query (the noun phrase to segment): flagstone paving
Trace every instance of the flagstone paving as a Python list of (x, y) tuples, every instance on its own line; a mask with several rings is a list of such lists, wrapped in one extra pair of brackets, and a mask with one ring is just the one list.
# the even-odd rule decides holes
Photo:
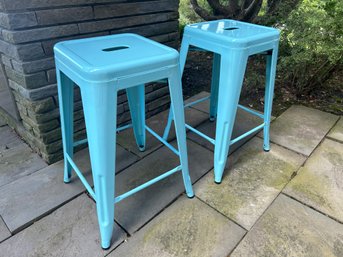
[(0, 126), (0, 187), (18, 179), (21, 177), (26, 176), (43, 168), (48, 165), (40, 158), (38, 154), (34, 153), (30, 147), (20, 139), (16, 133), (8, 126)]
[(325, 139), (319, 147), (314, 152), (307, 161), (304, 167), (300, 169), (297, 175), (288, 185), (284, 191), (287, 194), (339, 220), (343, 223), (343, 144), (333, 141), (329, 139)]
[[(67, 185), (63, 183), (63, 161), (47, 166), (31, 152), (27, 151), (27, 145), (7, 126), (0, 126), (0, 256), (116, 256), (120, 257), (145, 256), (205, 256), (245, 256), (277, 257), (282, 256), (334, 256), (343, 257), (343, 163), (342, 118), (301, 106), (293, 106), (271, 123), (271, 152), (265, 153), (262, 149), (262, 140), (258, 135), (237, 145), (237, 149), (229, 158), (222, 183), (218, 185), (213, 183), (213, 147), (189, 132), (187, 136), (190, 173), (196, 197), (190, 200), (183, 195), (184, 189), (181, 173), (177, 173), (120, 202), (115, 209), (115, 225), (113, 242), (110, 251), (102, 251), (99, 242), (99, 232), (94, 202), (86, 193), (78, 178), (73, 174), (72, 182)], [(167, 148), (147, 134), (147, 150), (141, 153), (137, 149), (131, 129), (118, 134), (116, 170), (116, 193), (120, 194), (179, 164), (178, 158)], [(186, 121), (209, 135), (214, 135), (215, 122), (208, 122), (208, 103), (202, 103), (186, 110)], [(258, 118), (244, 112), (238, 111), (234, 132), (235, 137), (260, 122)], [(75, 161), (92, 186), (88, 148), (75, 154)], [(148, 119), (147, 124), (162, 135), (168, 113), (167, 111)], [(175, 134), (172, 129), (169, 139), (175, 147)], [(205, 91), (192, 99), (209, 96)]]
[(123, 256), (158, 257), (167, 257), (176, 256), (181, 257), (185, 256), (190, 257), (208, 256), (215, 257), (227, 256), (244, 235), (245, 231), (216, 211), (200, 201), (196, 198), (192, 199), (188, 199), (183, 196), (135, 235), (108, 256), (114, 257)]
[(322, 257), (343, 256), (343, 225), (334, 221), (304, 205), (283, 195), (280, 195), (252, 229), (245, 237), (235, 250), (229, 257), (245, 257), (249, 256), (264, 257), (282, 257), (286, 256), (303, 257)]
[(271, 141), (307, 156), (310, 154), (335, 124), (339, 117), (334, 115), (317, 110), (302, 106), (292, 106), (279, 116), (272, 124), (270, 131), (270, 137)]
[[(171, 202), (184, 191), (184, 187), (181, 173), (177, 173), (169, 177), (118, 203), (115, 216), (117, 221), (131, 234), (161, 211)], [(166, 147), (163, 147), (127, 169), (116, 177), (116, 193), (119, 195), (179, 165), (179, 158)], [(213, 164), (213, 153), (202, 147), (192, 142), (188, 142), (188, 154), (190, 175), (193, 182), (197, 180), (211, 169)]]
[(16, 180), (21, 177), (26, 176), (47, 166), (47, 164), (35, 153), (32, 150), (27, 144), (21, 144), (17, 146), (9, 149), (0, 150), (0, 156), (1, 160), (0, 165), (0, 186), (2, 186)]
[(0, 127), (5, 126), (6, 125), (5, 121), (0, 118)]
[(11, 233), (10, 232), (3, 221), (0, 215), (0, 242), (11, 236)]
[(340, 117), (339, 121), (337, 123), (332, 129), (328, 135), (329, 138), (343, 142), (343, 117)]
[[(125, 148), (131, 152), (135, 153), (138, 156), (143, 157), (149, 154), (158, 148), (162, 146), (162, 143), (159, 141), (152, 135), (148, 132), (146, 132), (146, 146), (145, 151), (141, 152), (138, 150), (137, 145), (133, 136), (132, 129), (128, 129), (119, 133), (117, 137), (117, 143)], [(150, 118), (146, 122), (147, 126), (148, 126), (158, 134), (162, 137), (164, 130), (164, 128), (168, 119), (169, 111), (170, 110), (166, 110)], [(197, 110), (193, 109), (186, 109), (185, 114), (185, 118), (192, 126), (196, 126), (208, 119), (207, 115)], [(172, 124), (170, 132), (167, 140), (171, 140), (175, 138), (174, 124)]]
[[(243, 134), (261, 124), (263, 120), (240, 109), (238, 109), (237, 112), (233, 130), (232, 135), (232, 139), (233, 139)], [(201, 132), (214, 139), (215, 137), (216, 126), (216, 122), (212, 122), (207, 119), (207, 121), (198, 126), (197, 129)], [(189, 132), (187, 135), (188, 138), (214, 152), (214, 145), (208, 141), (203, 138), (192, 132)], [(258, 131), (230, 146), (229, 154), (234, 151), (258, 133)], [(261, 148), (262, 150), (262, 145)]]
[(0, 244), (0, 256), (14, 256), (18, 257), (31, 256), (58, 256), (71, 257), (80, 256), (85, 257), (87, 256), (92, 257), (103, 256), (111, 250), (124, 240), (126, 236), (124, 232), (119, 226), (115, 224), (114, 229), (114, 235), (111, 248), (109, 251), (103, 251), (99, 245), (99, 239), (98, 224), (96, 214), (95, 203), (84, 194), (83, 194), (34, 224)]
[(0, 127), (0, 148), (1, 152), (2, 150), (12, 148), (19, 145), (25, 144), (13, 130), (8, 126), (4, 126)]
[(197, 196), (211, 206), (239, 224), (248, 230), (251, 228), (256, 221), (278, 195), (304, 161), (305, 157), (273, 144), (272, 143), (270, 152), (264, 152), (261, 147), (263, 143), (262, 139), (255, 138), (243, 146), (228, 159), (229, 168), (224, 171), (223, 181), (219, 186), (213, 182), (213, 170), (208, 174), (195, 185), (195, 189)]
[[(66, 202), (85, 191), (83, 186), (79, 179), (74, 176), (70, 184), (63, 184), (63, 160), (38, 171), (29, 176), (23, 177), (15, 181), (0, 188), (0, 214), (4, 220), (11, 232), (15, 232), (19, 229), (26, 226), (47, 213), (55, 209)], [(88, 149), (84, 149), (75, 155), (76, 162), (86, 178), (88, 182), (92, 185), (90, 166), (89, 162)], [(121, 159), (117, 159), (117, 164), (121, 160), (126, 164), (116, 165), (125, 167), (136, 161), (136, 157), (122, 148), (118, 146), (117, 151)]]

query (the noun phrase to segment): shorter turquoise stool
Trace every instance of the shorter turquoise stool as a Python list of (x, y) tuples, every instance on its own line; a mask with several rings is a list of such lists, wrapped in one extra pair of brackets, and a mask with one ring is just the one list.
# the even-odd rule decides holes
[[(56, 66), (64, 155), (64, 182), (70, 183), (72, 168), (96, 202), (97, 212), (100, 230), (102, 248), (106, 249), (110, 247), (114, 222), (114, 205), (129, 196), (181, 170), (187, 195), (191, 199), (194, 195), (188, 169), (188, 165), (184, 119), (181, 79), (179, 67), (179, 55), (177, 51), (153, 41), (134, 34), (121, 34), (109, 36), (67, 41), (56, 44), (54, 48)], [(116, 132), (132, 126), (139, 149), (143, 151), (145, 147), (145, 130), (149, 132), (179, 156), (181, 165), (121, 195), (115, 197), (115, 170)], [(178, 146), (178, 150), (145, 125), (145, 107), (144, 84), (162, 79), (168, 79), (172, 106), (174, 110), (174, 117)], [(87, 139), (73, 143), (73, 102), (74, 82), (80, 87), (83, 105), (87, 135)], [(94, 191), (73, 161), (73, 147), (88, 141), (94, 186)], [(117, 92), (122, 89), (126, 89), (131, 115), (132, 124), (120, 128), (116, 128)]]
[[(185, 105), (186, 108), (206, 100), (210, 100), (210, 121), (217, 119), (215, 140), (209, 137), (187, 124), (187, 128), (215, 145), (214, 154), (214, 170), (216, 183), (221, 183), (224, 169), (225, 168), (230, 146), (240, 140), (263, 128), (264, 130), (264, 151), (270, 151), (269, 133), (275, 78), (280, 33), (277, 29), (231, 20), (218, 20), (216, 21), (204, 22), (185, 26), (184, 33), (180, 53), (180, 70), (183, 72), (188, 51), (192, 50), (209, 51), (214, 53), (212, 72), (212, 80), (210, 97), (206, 97)], [(248, 57), (256, 54), (265, 54), (267, 62), (266, 67), (266, 84), (264, 114), (255, 111), (238, 104), (247, 63)], [(258, 126), (234, 139), (231, 139), (237, 108), (240, 108), (263, 119), (263, 123)], [(165, 129), (163, 138), (166, 139), (168, 136), (172, 120), (173, 109), (171, 107), (167, 125)]]

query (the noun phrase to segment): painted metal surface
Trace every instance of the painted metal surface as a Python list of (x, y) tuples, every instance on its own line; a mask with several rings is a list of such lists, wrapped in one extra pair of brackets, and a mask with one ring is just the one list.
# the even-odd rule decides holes
[[(275, 78), (280, 32), (276, 29), (248, 23), (231, 20), (219, 20), (189, 25), (185, 27), (180, 53), (180, 71), (183, 72), (187, 56), (188, 51), (200, 49), (202, 51), (209, 51), (214, 53), (210, 101), (210, 120), (216, 120), (216, 134), (215, 139), (210, 138), (204, 134), (188, 125), (186, 127), (215, 145), (214, 156), (214, 165), (215, 181), (220, 184), (226, 163), (230, 145), (258, 130), (263, 127), (264, 133), (264, 143), (263, 147), (265, 151), (269, 151), (270, 147), (269, 140), (269, 133)], [(240, 95), (247, 63), (248, 57), (256, 54), (266, 54), (266, 84), (264, 114), (262, 115), (243, 106), (238, 105)], [(255, 128), (234, 139), (231, 139), (232, 131), (238, 106), (248, 112), (263, 118), (264, 122)], [(172, 114), (173, 110), (171, 109), (167, 124), (164, 133), (164, 139), (168, 137), (169, 132), (172, 120)], [(200, 99), (194, 103), (189, 103), (186, 107), (191, 106), (204, 100)]]
[[(101, 246), (106, 249), (110, 247), (114, 222), (114, 211), (115, 203), (143, 189), (180, 170), (182, 171), (187, 197), (193, 197), (194, 195), (188, 169), (187, 151), (181, 80), (181, 76), (179, 68), (179, 53), (175, 50), (135, 34), (121, 34), (109, 36), (66, 41), (56, 44), (54, 48), (58, 86), (63, 144), (65, 160), (64, 181), (69, 184), (73, 169), (96, 202), (101, 239)], [(141, 151), (145, 149), (146, 129), (180, 156), (180, 165), (156, 178), (120, 196), (115, 197), (115, 174), (116, 130), (123, 130), (116, 127), (117, 92), (121, 89), (126, 89), (132, 121), (126, 128), (132, 126), (137, 144)], [(178, 151), (160, 137), (145, 125), (145, 109), (144, 84), (161, 79), (168, 79), (178, 146)], [(74, 83), (80, 87), (84, 111), (87, 134), (87, 139), (73, 143), (73, 93)], [(94, 192), (73, 161), (73, 148), (77, 145), (88, 141), (94, 186)]]

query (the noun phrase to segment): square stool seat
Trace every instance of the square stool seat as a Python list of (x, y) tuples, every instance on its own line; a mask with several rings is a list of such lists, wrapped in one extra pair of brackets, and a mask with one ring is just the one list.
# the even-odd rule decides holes
[(67, 67), (84, 80), (99, 82), (103, 82), (117, 80), (121, 77), (130, 76), (134, 74), (149, 71), (163, 67), (173, 65), (178, 65), (179, 54), (176, 50), (134, 34), (123, 34), (67, 41), (58, 43), (54, 46), (55, 56), (58, 60), (60, 65)]
[(227, 47), (243, 47), (255, 46), (261, 43), (265, 43), (269, 41), (274, 41), (279, 39), (279, 31), (273, 28), (232, 20), (218, 20), (220, 21), (201, 22), (203, 23), (192, 24), (185, 27), (188, 36), (195, 36), (197, 39), (208, 40), (221, 45), (225, 45)]

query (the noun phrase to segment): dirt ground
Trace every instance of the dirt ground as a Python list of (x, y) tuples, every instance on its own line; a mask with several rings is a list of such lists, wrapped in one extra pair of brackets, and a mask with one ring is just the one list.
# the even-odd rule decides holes
[[(286, 85), (281, 85), (280, 80), (276, 79), (274, 100), (273, 105), (273, 115), (277, 116), (290, 106), (294, 104), (299, 104), (335, 114), (338, 115), (343, 115), (343, 67), (336, 71), (330, 79), (326, 82), (325, 87), (314, 91), (308, 95), (297, 96), (295, 90)], [(202, 91), (210, 91), (212, 66), (212, 54), (204, 52), (190, 52), (188, 55), (183, 77), (183, 88), (185, 99)], [(240, 100), (240, 104), (262, 111), (264, 102), (264, 68), (258, 71), (262, 76), (255, 77), (253, 69), (259, 69), (253, 65), (253, 61), (249, 61)], [(281, 78), (282, 74), (277, 73), (277, 78)]]

